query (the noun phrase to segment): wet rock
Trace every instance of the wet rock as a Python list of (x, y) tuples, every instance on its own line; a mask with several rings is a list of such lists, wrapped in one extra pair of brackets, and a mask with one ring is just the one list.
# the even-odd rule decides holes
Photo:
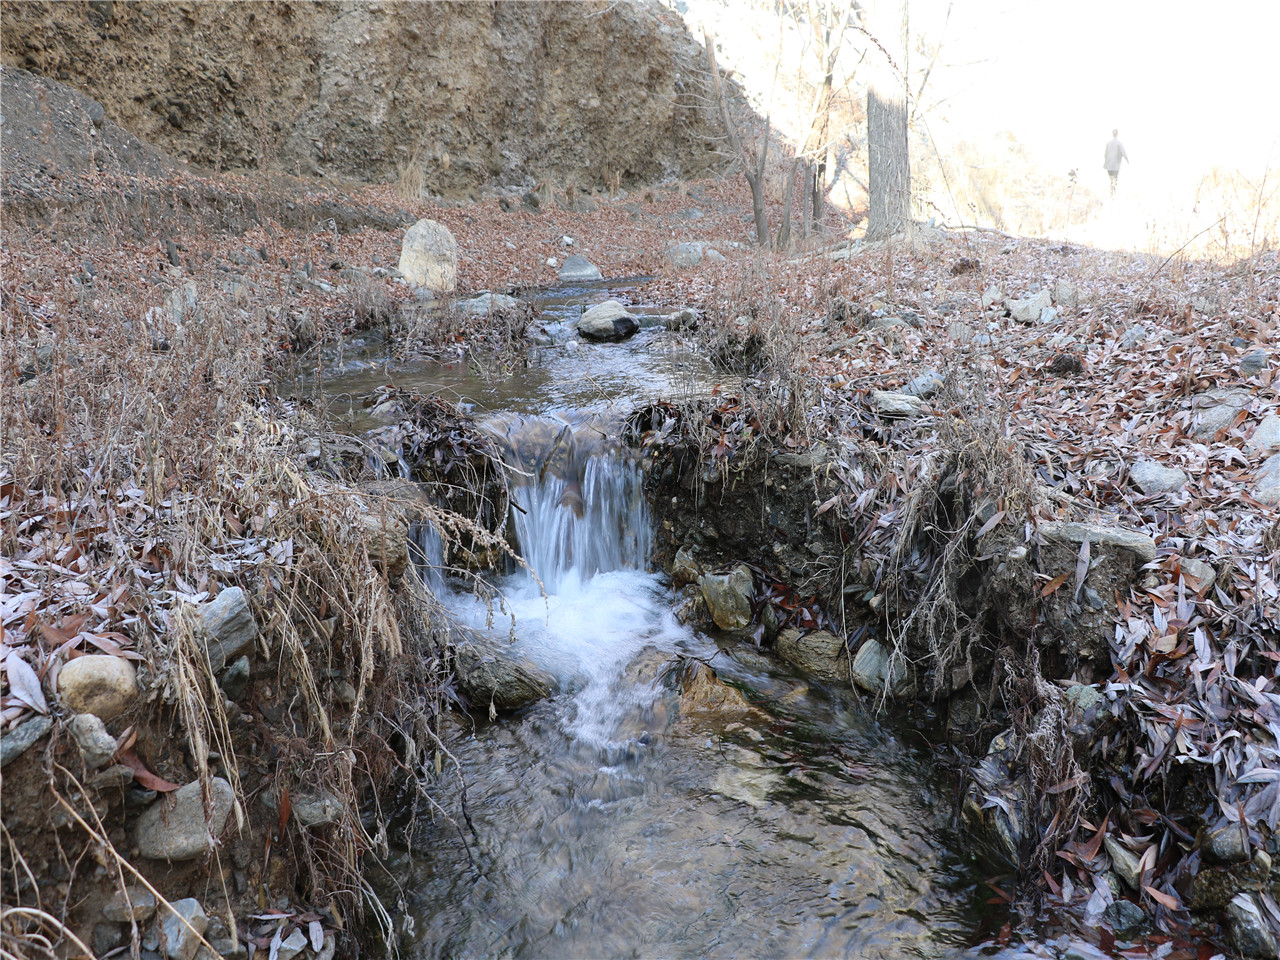
[(1140, 858), (1125, 847), (1111, 836), (1107, 835), (1104, 839), (1104, 846), (1111, 859), (1113, 868), (1118, 877), (1132, 890), (1137, 891), (1140, 885), (1142, 872), (1140, 868)]
[(1151, 538), (1142, 534), (1120, 528), (1073, 522), (1051, 522), (1040, 525), (1039, 531), (1046, 540), (1073, 544), (1077, 547), (1087, 539), (1091, 544), (1127, 550), (1143, 565), (1155, 560), (1155, 543)]
[(137, 697), (136, 673), (132, 663), (122, 658), (106, 655), (88, 655), (71, 660), (62, 667), (58, 677), (58, 693), (64, 705), (76, 713), (90, 713), (104, 720), (111, 720), (129, 708)]
[(1232, 942), (1242, 956), (1275, 960), (1280, 954), (1277, 949), (1277, 943), (1253, 894), (1244, 892), (1235, 895), (1226, 908), (1227, 918)]
[(95, 771), (109, 762), (116, 752), (118, 745), (116, 740), (107, 731), (101, 719), (92, 714), (78, 714), (69, 721), (68, 728), (79, 749), (86, 769), (90, 771)]
[(932, 397), (941, 390), (945, 382), (943, 377), (939, 372), (930, 370), (912, 379), (902, 386), (899, 392), (909, 396), (925, 399)]
[(849, 669), (853, 682), (867, 692), (878, 695), (887, 692), (891, 696), (899, 696), (905, 693), (910, 684), (907, 668), (901, 660), (895, 663), (887, 646), (873, 638), (864, 642), (855, 655)]
[(195, 859), (211, 850), (215, 839), (221, 835), (234, 805), (234, 793), (229, 783), (223, 778), (213, 777), (210, 784), (209, 818), (207, 822), (201, 782), (194, 781), (169, 794), (146, 809), (137, 820), (135, 836), (141, 856), (147, 859), (164, 860), (174, 862)]
[(708, 713), (727, 717), (756, 712), (740, 691), (721, 680), (712, 668), (698, 660), (686, 660), (680, 678), (680, 710), (682, 717), (694, 713)]
[(454, 308), (461, 313), (470, 316), (483, 318), (503, 312), (516, 311), (520, 305), (520, 300), (510, 296), (485, 292), (473, 298), (458, 302)]
[(750, 569), (743, 565), (738, 565), (728, 572), (721, 574), (705, 574), (701, 580), (702, 594), (712, 621), (722, 630), (742, 630), (750, 624), (752, 617), (750, 601), (754, 591), (753, 577)]
[(221, 689), (229, 700), (238, 701), (243, 697), (250, 678), (250, 664), (248, 656), (241, 656), (231, 664), (220, 680)]
[(1269, 367), (1269, 358), (1267, 353), (1264, 349), (1258, 348), (1248, 352), (1239, 360), (1239, 370), (1242, 376), (1251, 377), (1261, 373)]
[(976, 841), (978, 852), (987, 860), (1001, 867), (1018, 867), (1023, 837), (1022, 813), (1026, 805), (1023, 785), (1011, 776), (1011, 765), (1016, 760), (1018, 741), (1012, 731), (1006, 731), (993, 739), (986, 755), (974, 768), (961, 809), (961, 819)]
[(1246, 829), (1239, 824), (1228, 823), (1206, 833), (1202, 838), (1201, 853), (1206, 861), (1221, 864), (1232, 864), (1247, 861), (1251, 856)]
[(1204, 392), (1196, 398), (1192, 434), (1196, 439), (1205, 440), (1211, 439), (1219, 431), (1229, 426), (1240, 412), (1250, 403), (1251, 397), (1248, 391), (1236, 388), (1221, 388)]
[(685, 545), (677, 550), (670, 572), (671, 579), (674, 587), (678, 588), (691, 583), (696, 583), (702, 575), (701, 567), (697, 562), (690, 548)]
[(1125, 331), (1119, 339), (1118, 344), (1121, 350), (1130, 351), (1144, 343), (1148, 337), (1148, 332), (1144, 326), (1138, 325)]
[(556, 686), (554, 678), (536, 666), (513, 655), (495, 645), (476, 643), (466, 643), (457, 648), (455, 665), (459, 686), (474, 708), (484, 710), (491, 704), (498, 711), (515, 710), (549, 696)]
[(849, 669), (844, 640), (827, 631), (820, 630), (804, 632), (794, 628), (789, 628), (780, 632), (776, 644), (776, 651), (779, 657), (807, 675), (821, 679), (835, 681), (849, 678)]
[[(415, 524), (423, 521), (432, 505), (432, 500), (416, 482), (398, 479), (383, 479), (363, 483), (359, 489), (375, 497), (384, 498), (388, 507), (394, 510), (405, 524)], [(378, 513), (381, 509), (381, 504), (373, 504), (372, 511)]]
[(142, 888), (132, 887), (123, 890), (118, 890), (103, 908), (103, 917), (114, 923), (126, 923), (132, 920), (140, 922), (148, 920), (154, 915), (156, 908), (156, 899), (152, 893)]
[(906, 393), (876, 390), (872, 390), (870, 394), (870, 403), (873, 409), (882, 416), (893, 418), (913, 418), (926, 414), (929, 409), (928, 404), (920, 398)]
[(570, 255), (558, 269), (558, 278), (564, 282), (591, 282), (603, 280), (603, 276), (599, 268), (584, 257), (577, 255)]
[(1280, 503), (1280, 452), (1268, 458), (1256, 472), (1253, 494), (1254, 498), (1265, 504), (1272, 505)]
[(1052, 307), (1052, 294), (1046, 287), (1031, 296), (1020, 299), (1006, 299), (1005, 305), (1013, 319), (1018, 322), (1026, 324), (1037, 322), (1040, 318), (1043, 311)]
[(626, 339), (635, 334), (640, 328), (639, 322), (620, 302), (611, 299), (592, 307), (584, 312), (577, 324), (578, 333), (586, 339), (597, 341), (618, 341)]
[(1159, 494), (1176, 492), (1182, 489), (1188, 481), (1188, 477), (1182, 470), (1166, 467), (1150, 461), (1139, 461), (1130, 467), (1130, 477), (1138, 488), (1148, 496)]
[(160, 946), (167, 960), (192, 960), (201, 945), (200, 937), (208, 927), (208, 919), (199, 902), (192, 897), (171, 902), (172, 910), (166, 909), (160, 921)]
[(446, 226), (432, 220), (422, 219), (408, 229), (403, 239), (398, 269), (410, 286), (436, 293), (450, 293), (456, 288), (457, 278), (458, 250), (456, 240)]
[(0, 769), (25, 752), (49, 732), (52, 727), (52, 721), (47, 716), (32, 716), (0, 737)]
[(214, 674), (220, 674), (229, 662), (250, 651), (258, 635), (258, 628), (244, 590), (238, 586), (224, 589), (212, 600), (198, 606), (197, 612), (198, 620), (210, 666)]
[(1259, 423), (1252, 436), (1246, 443), (1246, 448), (1251, 452), (1263, 455), (1267, 455), (1280, 449), (1280, 417), (1270, 413)]
[(666, 315), (663, 319), (663, 324), (667, 330), (677, 331), (696, 329), (698, 324), (697, 314), (693, 309), (685, 308)]

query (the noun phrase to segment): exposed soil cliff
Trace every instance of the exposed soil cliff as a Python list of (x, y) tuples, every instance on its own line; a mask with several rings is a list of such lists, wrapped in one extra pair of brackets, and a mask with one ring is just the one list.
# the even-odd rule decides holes
[(528, 184), (547, 179), (587, 186), (693, 176), (716, 164), (713, 139), (718, 126), (702, 94), (701, 49), (678, 20), (653, 3), (228, 3), (127, 4), (107, 2), (6, 4), (3, 13), (2, 61), (70, 84), (102, 102), (108, 118), (173, 155), (208, 168), (278, 167), (285, 172), (373, 181), (394, 178), (399, 164), (420, 163), (427, 188), (437, 191), (466, 189), (483, 183)]

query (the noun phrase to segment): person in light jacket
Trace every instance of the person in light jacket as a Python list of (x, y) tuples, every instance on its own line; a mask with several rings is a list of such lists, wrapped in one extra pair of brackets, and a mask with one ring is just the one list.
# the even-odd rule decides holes
[(1105, 151), (1104, 166), (1109, 175), (1110, 183), (1110, 195), (1114, 198), (1116, 192), (1118, 177), (1121, 166), (1121, 162), (1129, 159), (1123, 145), (1118, 137), (1118, 130), (1113, 129), (1113, 138), (1106, 144)]

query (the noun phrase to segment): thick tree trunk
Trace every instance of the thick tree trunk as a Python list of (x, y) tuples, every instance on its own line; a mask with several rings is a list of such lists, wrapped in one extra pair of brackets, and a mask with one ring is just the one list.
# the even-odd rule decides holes
[(866, 235), (868, 239), (877, 239), (900, 232), (908, 225), (910, 213), (910, 175), (907, 102), (907, 0), (874, 0), (868, 30), (881, 49), (872, 51), (873, 73), (868, 87), (867, 108), (869, 211)]

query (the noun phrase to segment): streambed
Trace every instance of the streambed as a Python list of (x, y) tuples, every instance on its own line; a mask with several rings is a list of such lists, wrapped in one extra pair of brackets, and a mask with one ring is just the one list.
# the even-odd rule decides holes
[[(622, 344), (594, 345), (575, 340), (571, 323), (585, 305), (616, 295), (635, 302), (643, 288), (553, 288), (536, 297), (550, 336), (528, 367), (500, 383), (472, 376), (464, 366), (386, 365), (370, 350), (332, 368), (324, 386), (328, 397), (350, 397), (351, 427), (365, 426), (357, 399), (386, 382), (421, 393), (439, 392), (468, 406), (479, 422), (518, 446), (521, 426), (558, 428), (573, 441), (575, 471), (513, 476), (516, 533), (531, 568), (505, 578), (496, 608), (440, 583), (437, 591), (461, 623), (492, 636), (556, 677), (558, 693), (514, 716), (456, 722), (448, 743), (460, 763), (474, 835), (446, 819), (425, 814), (406, 832), (411, 841), (393, 856), (394, 885), (404, 910), (403, 952), (411, 957), (698, 957), (771, 956), (943, 957), (969, 954), (986, 929), (988, 890), (953, 821), (952, 783), (935, 767), (931, 751), (897, 718), (872, 714), (852, 691), (808, 680), (746, 643), (719, 640), (680, 624), (672, 613), (673, 595), (659, 575), (647, 571), (648, 522), (637, 465), (608, 434), (626, 413), (645, 401), (710, 389), (717, 376), (657, 326)], [(705, 661), (746, 700), (723, 710), (681, 707), (678, 658)], [(438, 799), (445, 810), (461, 810), (457, 779), (443, 777)]]

